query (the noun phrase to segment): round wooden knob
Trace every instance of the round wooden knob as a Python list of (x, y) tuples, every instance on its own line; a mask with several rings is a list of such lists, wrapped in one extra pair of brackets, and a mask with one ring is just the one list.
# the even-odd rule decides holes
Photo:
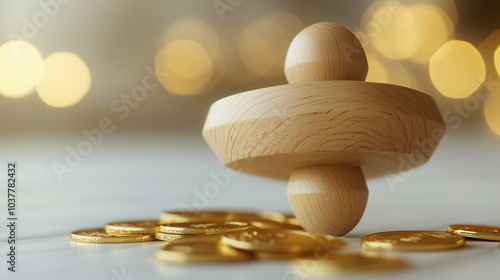
[[(298, 219), (305, 228), (314, 231), (336, 235), (343, 235), (351, 230), (358, 223), (362, 216), (367, 203), (368, 191), (362, 171), (358, 166), (338, 165), (312, 165), (293, 169), (289, 183), (288, 194), (291, 205)], [(300, 32), (293, 40), (288, 51), (285, 64), (285, 74), (290, 84), (316, 81), (339, 80), (355, 80), (364, 81), (368, 71), (368, 63), (362, 45), (352, 32), (340, 25), (329, 22), (322, 22), (311, 25)]]
[(329, 22), (322, 22), (311, 25), (300, 32), (293, 40), (288, 50), (285, 65), (285, 74), (289, 84), (306, 82), (335, 80), (357, 80), (364, 81), (368, 71), (368, 63), (363, 49), (361, 44), (354, 34), (343, 26)]
[(322, 165), (313, 165), (295, 168), (291, 174), (288, 187), (288, 197), (297, 218), (303, 227), (310, 230), (339, 236), (345, 234), (355, 227), (363, 215), (368, 199), (368, 191), (364, 176), (359, 166), (324, 164)]

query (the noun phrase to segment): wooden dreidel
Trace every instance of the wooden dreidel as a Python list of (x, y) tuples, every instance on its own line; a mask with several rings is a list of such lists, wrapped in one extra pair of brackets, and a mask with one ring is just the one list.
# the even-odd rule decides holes
[(203, 131), (204, 137), (222, 163), (233, 169), (256, 175), (289, 180), (288, 197), (294, 212), (302, 226), (307, 230), (341, 236), (353, 229), (361, 218), (367, 202), (368, 194), (365, 177), (375, 177), (403, 171), (425, 163), (433, 152), (444, 132), (445, 126), (437, 106), (431, 97), (419, 91), (395, 85), (365, 82), (367, 63), (361, 44), (348, 29), (333, 23), (317, 23), (306, 28), (298, 34), (292, 42), (288, 51), (285, 66), (285, 74), (290, 84), (248, 91), (221, 99), (211, 106)]

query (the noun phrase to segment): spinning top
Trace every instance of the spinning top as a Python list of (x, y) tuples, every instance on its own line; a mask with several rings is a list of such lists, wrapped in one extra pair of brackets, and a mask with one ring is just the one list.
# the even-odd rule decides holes
[(353, 229), (361, 218), (367, 203), (368, 191), (364, 177), (375, 177), (402, 171), (423, 164), (429, 159), (444, 131), (445, 124), (433, 99), (422, 92), (395, 85), (365, 82), (368, 66), (362, 46), (354, 35), (344, 27), (333, 23), (317, 23), (306, 28), (294, 38), (287, 53), (285, 72), (289, 84), (244, 92), (221, 99), (211, 106), (203, 131), (204, 137), (221, 162), (230, 168), (251, 174), (288, 180), (288, 196), (294, 212), (302, 226), (307, 230), (341, 236)]

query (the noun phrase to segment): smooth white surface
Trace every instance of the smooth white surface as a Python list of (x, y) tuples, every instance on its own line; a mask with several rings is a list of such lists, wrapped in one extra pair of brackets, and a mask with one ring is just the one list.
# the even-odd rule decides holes
[[(286, 182), (276, 181), (239, 174), (228, 173), (221, 165), (199, 135), (149, 134), (135, 135), (123, 134), (119, 131), (107, 136), (71, 173), (65, 173), (62, 183), (58, 181), (51, 167), (54, 161), (64, 163), (67, 145), (74, 148), (84, 137), (27, 137), (5, 140), (2, 161), (17, 160), (19, 165), (19, 184), (18, 273), (9, 273), (5, 261), (0, 266), (1, 279), (253, 279), (301, 279), (291, 273), (289, 263), (285, 261), (255, 262), (232, 264), (197, 264), (179, 265), (164, 263), (154, 258), (154, 252), (162, 243), (94, 245), (69, 242), (69, 233), (78, 229), (100, 227), (111, 221), (147, 218), (156, 218), (160, 210), (177, 210), (181, 207), (222, 208), (291, 211), (286, 198)], [(374, 232), (394, 230), (445, 230), (448, 224), (465, 223), (500, 225), (500, 138), (480, 131), (459, 130), (450, 132), (429, 162), (424, 166), (391, 179), (402, 179), (391, 187), (386, 178), (368, 181), (370, 195), (367, 208), (361, 222), (345, 239), (351, 243), (346, 251), (360, 251), (359, 241), (362, 236)], [(496, 279), (500, 273), (500, 248), (498, 242), (469, 242), (465, 249), (439, 252), (395, 253), (390, 255), (404, 257), (412, 264), (411, 268), (402, 271), (379, 274), (346, 273), (329, 277), (333, 279), (437, 279), (441, 280)], [(0, 217), (6, 217), (6, 192), (4, 183), (0, 195)], [(219, 185), (218, 191), (203, 199), (199, 198), (205, 187)], [(1, 255), (6, 255), (6, 226), (1, 226)], [(211, 174), (226, 174), (229, 180), (224, 188)], [(0, 165), (0, 179), (6, 180), (6, 167)]]

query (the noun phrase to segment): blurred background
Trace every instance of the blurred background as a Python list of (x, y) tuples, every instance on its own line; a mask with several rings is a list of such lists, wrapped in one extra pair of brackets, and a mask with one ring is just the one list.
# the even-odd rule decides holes
[[(334, 21), (354, 31), (365, 48), (370, 68), (367, 81), (397, 84), (420, 90), (434, 97), (442, 112), (448, 128), (447, 141), (440, 146), (429, 164), (403, 177), (405, 186), (419, 185), (419, 188), (399, 187), (382, 178), (371, 185), (382, 185), (382, 196), (392, 196), (394, 205), (412, 207), (405, 197), (427, 197), (434, 187), (454, 177), (453, 185), (466, 189), (483, 179), (485, 189), (492, 191), (499, 180), (493, 168), (499, 164), (500, 138), (500, 1), (437, 0), (327, 1), (260, 1), (236, 0), (190, 1), (68, 0), (0, 1), (0, 116), (2, 161), (15, 160), (19, 163), (20, 210), (26, 212), (25, 223), (41, 226), (31, 230), (32, 234), (71, 230), (76, 226), (54, 221), (78, 218), (83, 227), (107, 222), (111, 219), (154, 217), (158, 211), (169, 209), (237, 206), (258, 209), (290, 211), (286, 198), (286, 183), (242, 175), (230, 175), (229, 186), (215, 196), (195, 202), (198, 193), (209, 183), (226, 171), (203, 141), (201, 132), (210, 104), (219, 99), (238, 92), (287, 83), (282, 70), (288, 45), (296, 34), (307, 25), (322, 21)], [(439, 206), (440, 200), (428, 199), (430, 216)]]

